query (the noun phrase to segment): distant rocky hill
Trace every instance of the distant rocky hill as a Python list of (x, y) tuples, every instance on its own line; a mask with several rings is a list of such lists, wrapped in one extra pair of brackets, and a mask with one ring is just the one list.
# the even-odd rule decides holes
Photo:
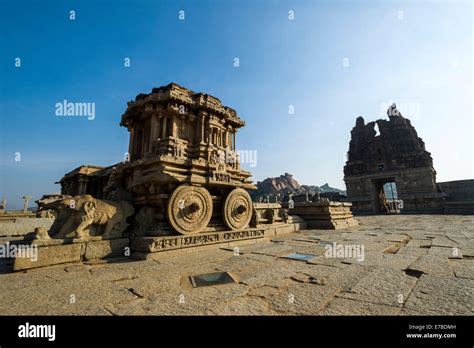
[(346, 191), (331, 187), (327, 183), (321, 186), (309, 185), (302, 185), (295, 179), (294, 179), (292, 174), (286, 173), (278, 177), (268, 178), (257, 183), (257, 190), (251, 193), (254, 198), (269, 196), (274, 196), (278, 194), (282, 197), (286, 196), (290, 193), (297, 194), (307, 194), (311, 195), (317, 192), (321, 193), (332, 192), (336, 192), (342, 195), (346, 195)]

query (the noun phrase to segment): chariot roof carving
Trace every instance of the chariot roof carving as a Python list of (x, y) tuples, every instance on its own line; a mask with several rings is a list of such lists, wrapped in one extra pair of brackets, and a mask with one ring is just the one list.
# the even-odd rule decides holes
[(166, 105), (169, 103), (177, 105), (182, 105), (187, 108), (197, 116), (200, 111), (210, 113), (217, 117), (230, 123), (237, 128), (243, 127), (245, 123), (237, 114), (235, 110), (222, 104), (219, 99), (211, 95), (203, 93), (196, 93), (173, 82), (167, 85), (152, 89), (152, 92), (148, 94), (142, 93), (136, 96), (135, 101), (128, 102), (128, 106), (126, 111), (122, 116), (121, 125), (126, 126), (133, 119), (145, 111), (147, 106)]

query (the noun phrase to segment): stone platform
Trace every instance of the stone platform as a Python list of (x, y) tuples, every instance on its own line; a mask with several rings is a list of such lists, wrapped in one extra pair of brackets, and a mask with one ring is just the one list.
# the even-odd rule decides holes
[[(77, 239), (62, 240), (58, 239), (34, 240), (30, 245), (37, 248), (37, 258), (33, 260), (29, 258), (23, 257), (13, 259), (12, 270), (17, 271), (66, 263), (104, 259), (119, 256), (129, 256), (133, 253), (132, 258), (137, 260), (150, 258), (150, 253), (177, 251), (182, 249), (197, 248), (217, 244), (226, 247), (250, 240), (267, 238), (295, 232), (306, 227), (306, 223), (295, 217), (291, 218), (292, 223), (277, 223), (270, 225), (263, 225), (238, 231), (225, 231), (201, 233), (192, 235), (187, 235), (144, 237), (136, 237), (104, 240), (99, 237), (93, 237), (87, 240)], [(13, 244), (22, 244), (25, 242), (17, 241)]]
[[(361, 225), (342, 230), (305, 230), (279, 236), (249, 240), (247, 244), (232, 248), (216, 245), (188, 249), (187, 254), (153, 253), (161, 256), (158, 260), (136, 261), (124, 258), (65, 264), (0, 275), (0, 312), (4, 315), (275, 315), (473, 315), (472, 299), (474, 286), (474, 216), (442, 215), (391, 215), (357, 217)], [(361, 245), (365, 247), (364, 260), (325, 257), (325, 245), (335, 242), (344, 245)], [(229, 273), (236, 282), (227, 284), (194, 288), (189, 280), (190, 276), (219, 271)], [(291, 253), (313, 254), (318, 257), (305, 261), (297, 261), (286, 258)], [(453, 250), (459, 250), (458, 256), (453, 255)], [(69, 300), (73, 294), (75, 299), (72, 304)]]
[(133, 237), (131, 240), (131, 247), (134, 259), (146, 259), (150, 257), (150, 253), (166, 252), (171, 251), (192, 248), (198, 248), (218, 244), (224, 247), (229, 247), (245, 241), (268, 238), (295, 232), (300, 230), (306, 228), (306, 223), (302, 221), (291, 223), (277, 223), (270, 225), (261, 225), (256, 227), (238, 231), (226, 231), (202, 233), (190, 235), (143, 237)]
[[(127, 247), (130, 255), (129, 245), (131, 241), (127, 238), (119, 238), (121, 239), (103, 240), (99, 239), (81, 240), (73, 239), (69, 241), (51, 239), (35, 241), (28, 245), (31, 247), (36, 247), (37, 253), (36, 259), (24, 257), (14, 258), (12, 261), (12, 270), (17, 271), (66, 263), (77, 262), (100, 259), (118, 256), (124, 256), (127, 252)], [(15, 244), (19, 244), (24, 242), (17, 241)]]
[(290, 209), (289, 212), (300, 217), (307, 223), (307, 227), (311, 229), (340, 229), (359, 225), (358, 224), (357, 220), (353, 218), (351, 210), (352, 204), (348, 202), (340, 202), (323, 201), (319, 202), (294, 202), (294, 208)]

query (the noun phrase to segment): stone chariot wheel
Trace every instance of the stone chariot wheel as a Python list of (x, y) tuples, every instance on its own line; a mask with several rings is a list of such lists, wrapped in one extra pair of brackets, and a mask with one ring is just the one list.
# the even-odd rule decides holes
[(210, 193), (204, 188), (183, 184), (175, 189), (169, 198), (167, 205), (167, 217), (170, 224), (176, 231), (182, 234), (193, 234), (202, 231), (208, 224), (212, 215), (212, 199)]
[(234, 230), (242, 229), (247, 227), (251, 219), (252, 215), (252, 201), (250, 196), (248, 192), (241, 188), (236, 188), (230, 192), (227, 196), (223, 205), (223, 219), (226, 226), (231, 229)]

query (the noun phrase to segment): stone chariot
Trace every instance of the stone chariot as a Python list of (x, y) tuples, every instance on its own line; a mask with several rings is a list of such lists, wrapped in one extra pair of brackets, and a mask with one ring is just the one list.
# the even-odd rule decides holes
[(253, 213), (253, 204), (248, 191), (256, 188), (250, 179), (251, 173), (240, 168), (239, 158), (236, 148), (236, 131), (246, 124), (237, 114), (235, 110), (225, 106), (215, 97), (201, 93), (195, 93), (176, 84), (172, 83), (159, 88), (154, 88), (150, 94), (139, 94), (135, 101), (128, 102), (128, 107), (121, 120), (121, 125), (127, 127), (130, 133), (129, 157), (112, 172), (108, 183), (104, 190), (113, 199), (131, 199), (138, 212), (136, 224), (143, 230), (166, 230), (166, 222), (175, 231), (184, 235), (216, 230), (223, 225), (232, 230), (247, 229)]

